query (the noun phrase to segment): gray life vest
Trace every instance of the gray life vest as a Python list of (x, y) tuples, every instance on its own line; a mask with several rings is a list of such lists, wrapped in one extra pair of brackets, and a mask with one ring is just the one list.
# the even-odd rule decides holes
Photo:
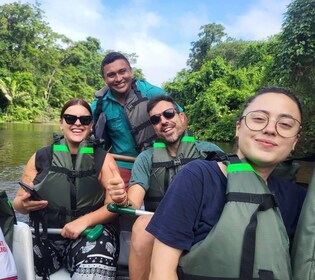
[[(48, 200), (48, 204), (43, 215), (46, 221), (46, 226), (51, 227), (63, 227), (64, 224), (73, 220), (85, 214), (96, 210), (104, 205), (105, 194), (104, 189), (100, 184), (98, 180), (98, 175), (95, 168), (94, 147), (90, 141), (86, 140), (81, 143), (76, 157), (75, 166), (73, 166), (71, 155), (68, 146), (63, 138), (59, 143), (52, 144), (53, 152), (51, 166), (48, 173), (45, 177), (39, 184), (35, 185), (35, 189), (44, 200)], [(36, 221), (36, 214), (34, 219)]]
[(298, 222), (296, 231), (293, 243), (291, 257), (292, 262), (293, 278), (295, 280), (315, 280), (315, 218), (314, 220), (315, 213), (315, 169), (314, 167), (312, 178), (308, 188), (307, 194), (302, 208)]
[(163, 198), (168, 187), (173, 178), (182, 167), (189, 162), (196, 159), (202, 159), (206, 158), (207, 154), (206, 152), (199, 151), (196, 149), (195, 138), (190, 130), (186, 130), (182, 138), (175, 157), (170, 156), (167, 150), (165, 142), (157, 141), (153, 144), (153, 149), (152, 164), (150, 180), (150, 186), (148, 190), (145, 195), (144, 202), (146, 210), (151, 211), (155, 211), (159, 203)]
[[(136, 80), (133, 79), (131, 89), (127, 96), (126, 101), (124, 108), (126, 119), (129, 125), (129, 128), (134, 140), (136, 149), (139, 153), (147, 147), (152, 145), (152, 142), (157, 139), (157, 137), (151, 124), (149, 120), (147, 112), (147, 108), (148, 98), (142, 94), (137, 88), (136, 84)], [(109, 89), (108, 86), (106, 86), (94, 94), (98, 99), (96, 107), (95, 114), (94, 112), (96, 122), (94, 128), (94, 132), (96, 139), (101, 139), (105, 140), (105, 147), (108, 149), (110, 145), (110, 139), (108, 134), (106, 134), (106, 114), (102, 112), (103, 98), (107, 93)]]
[[(227, 164), (227, 180), (226, 203), (218, 222), (209, 233), (205, 239), (193, 245), (189, 252), (181, 256), (178, 269), (179, 279), (185, 279), (234, 280), (238, 279), (247, 280), (257, 279), (266, 280), (292, 280), (289, 252), (289, 241), (275, 197), (269, 190), (266, 184), (250, 165), (245, 162)], [(229, 159), (234, 162), (233, 158)]]

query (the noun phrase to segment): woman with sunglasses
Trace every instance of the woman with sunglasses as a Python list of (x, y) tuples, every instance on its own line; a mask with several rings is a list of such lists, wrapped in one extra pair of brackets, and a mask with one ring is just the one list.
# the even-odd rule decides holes
[(246, 102), (236, 125), (237, 150), (235, 156), (223, 157), (223, 162), (197, 160), (187, 164), (175, 177), (149, 224), (147, 229), (155, 238), (151, 262), (150, 280), (165, 279), (276, 279), (288, 280), (292, 278), (289, 255), (289, 243), (294, 237), (297, 222), (306, 192), (304, 188), (285, 180), (271, 175), (277, 164), (283, 161), (294, 149), (298, 141), (301, 127), (302, 113), (300, 102), (294, 94), (284, 88), (271, 87), (260, 90)]
[[(25, 167), (21, 182), (33, 186), (42, 199), (38, 201), (34, 200), (31, 195), (20, 188), (17, 193), (13, 203), (16, 210), (23, 214), (29, 214), (35, 225), (35, 232), (40, 222), (45, 227), (62, 228), (61, 235), (49, 235), (40, 237), (38, 231), (33, 238), (34, 259), (36, 274), (46, 279), (64, 265), (73, 279), (116, 279), (116, 264), (118, 256), (118, 243), (116, 229), (112, 224), (116, 215), (108, 211), (106, 204), (113, 202), (105, 190), (106, 181), (112, 177), (112, 170), (116, 170), (118, 175), (118, 168), (112, 156), (94, 144), (90, 137), (93, 125), (91, 108), (85, 100), (78, 98), (70, 99), (63, 107), (60, 116), (60, 128), (64, 135), (58, 138), (53, 145), (39, 150), (32, 156)], [(81, 234), (85, 229), (94, 227), (97, 225), (103, 225), (98, 233), (99, 237), (95, 241)]]

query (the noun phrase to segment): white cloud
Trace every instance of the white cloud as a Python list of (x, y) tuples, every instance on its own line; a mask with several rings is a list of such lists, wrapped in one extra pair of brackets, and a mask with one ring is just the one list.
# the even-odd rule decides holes
[(84, 0), (76, 1), (46, 1), (43, 7), (50, 25), (54, 31), (65, 35), (74, 40), (84, 40), (88, 35), (100, 39), (103, 50), (111, 49), (128, 53), (136, 53), (139, 57), (136, 67), (141, 68), (147, 80), (153, 84), (160, 86), (164, 82), (174, 77), (178, 71), (185, 67), (185, 63), (187, 58), (187, 54), (181, 55), (175, 49), (162, 42), (155, 39), (155, 35), (152, 29), (157, 28), (163, 24), (163, 18), (152, 12), (148, 12), (135, 7), (123, 6), (117, 11), (109, 10), (98, 1), (88, 1)]
[(267, 37), (275, 34), (280, 32), (283, 19), (283, 14), (286, 9), (286, 7), (290, 2), (290, 0), (280, 0), (276, 1), (272, 0), (260, 0), (254, 5), (244, 14), (234, 18), (233, 23), (225, 24), (227, 33), (230, 37), (239, 38), (250, 40), (254, 40), (267, 39)]
[(153, 84), (158, 85), (171, 79), (175, 77), (176, 73), (186, 66), (187, 54), (185, 53), (181, 53), (177, 50), (163, 43), (152, 38), (147, 37), (147, 34), (134, 33), (134, 37), (129, 41), (122, 41), (117, 42), (118, 50), (127, 50), (127, 52), (134, 52), (140, 54), (135, 66), (142, 69), (145, 76), (148, 81)]

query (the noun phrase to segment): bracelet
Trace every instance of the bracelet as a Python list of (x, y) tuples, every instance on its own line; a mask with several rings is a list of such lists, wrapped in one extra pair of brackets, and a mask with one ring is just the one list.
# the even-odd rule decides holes
[(124, 199), (122, 200), (124, 201), (118, 202), (120, 203), (115, 202), (116, 205), (120, 207), (126, 207), (130, 206), (130, 203), (128, 198), (128, 194), (126, 192), (126, 195)]

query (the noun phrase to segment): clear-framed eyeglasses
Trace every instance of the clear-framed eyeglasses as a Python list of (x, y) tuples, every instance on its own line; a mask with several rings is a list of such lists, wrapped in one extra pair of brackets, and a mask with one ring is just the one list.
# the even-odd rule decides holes
[[(276, 120), (275, 121), (275, 128), (278, 134), (284, 138), (290, 138), (295, 136), (300, 133), (301, 127), (301, 123), (293, 117), (289, 117), (283, 116)], [(244, 119), (246, 125), (250, 130), (255, 131), (260, 131), (266, 128), (270, 121), (270, 120), (269, 116), (265, 113), (261, 111), (250, 111), (245, 115), (240, 118), (240, 120)]]

